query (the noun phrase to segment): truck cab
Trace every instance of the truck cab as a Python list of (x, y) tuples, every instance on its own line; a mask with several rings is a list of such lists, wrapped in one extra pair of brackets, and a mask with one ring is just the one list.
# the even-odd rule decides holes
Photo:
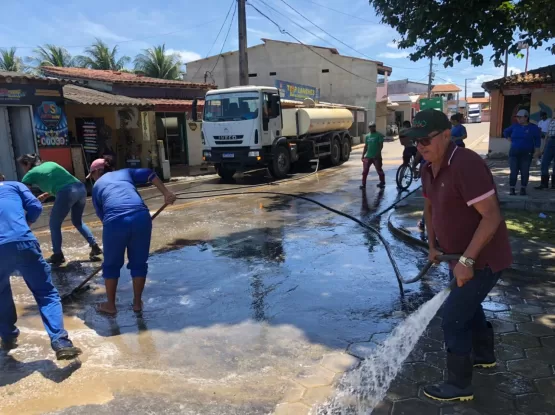
[(467, 121), (470, 123), (480, 123), (482, 122), (481, 115), (481, 104), (469, 104), (468, 107), (468, 112)]
[(221, 178), (231, 178), (235, 172), (264, 167), (271, 163), (275, 155), (273, 149), (281, 137), (282, 127), (282, 118), (279, 91), (275, 88), (269, 87), (244, 86), (232, 88), (215, 90), (207, 92), (205, 99), (202, 129), (203, 159), (213, 163)]

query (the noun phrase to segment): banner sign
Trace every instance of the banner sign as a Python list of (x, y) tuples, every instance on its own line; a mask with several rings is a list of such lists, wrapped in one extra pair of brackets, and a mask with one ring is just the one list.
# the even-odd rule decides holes
[(311, 86), (301, 85), (289, 82), (277, 80), (275, 82), (275, 86), (280, 92), (280, 96), (282, 99), (297, 100), (297, 101), (302, 100), (309, 98), (317, 102), (319, 101), (320, 97), (320, 90), (317, 88)]
[(54, 147), (67, 146), (69, 145), (67, 120), (62, 107), (52, 101), (45, 101), (35, 107), (34, 116), (35, 129), (37, 141), (39, 147)]

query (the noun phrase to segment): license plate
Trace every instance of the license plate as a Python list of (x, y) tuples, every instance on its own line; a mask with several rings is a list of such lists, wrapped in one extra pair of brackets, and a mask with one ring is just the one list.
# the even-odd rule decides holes
[(234, 158), (235, 154), (233, 153), (223, 153), (222, 156), (224, 158)]

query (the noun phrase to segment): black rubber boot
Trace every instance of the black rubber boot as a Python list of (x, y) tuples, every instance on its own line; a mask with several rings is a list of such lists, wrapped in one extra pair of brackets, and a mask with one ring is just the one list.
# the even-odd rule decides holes
[(520, 191), (520, 195), (522, 196), (526, 196), (527, 194), (526, 188), (522, 187), (521, 187)]
[(552, 175), (551, 178), (551, 189), (555, 189), (555, 175)]
[(496, 366), (496, 359), (494, 349), (494, 331), (491, 323), (487, 321), (487, 328), (479, 331), (474, 331), (472, 334), (474, 362), (474, 367), (485, 368), (492, 368)]
[(91, 251), (89, 256), (91, 260), (94, 260), (98, 258), (98, 256), (103, 254), (103, 253), (102, 249), (97, 245), (99, 244), (96, 244), (91, 247)]
[(18, 346), (18, 342), (17, 337), (13, 337), (9, 338), (4, 338), (0, 339), (0, 349), (6, 351), (12, 350), (17, 348)]
[(469, 401), (473, 399), (472, 375), (473, 369), (473, 365), (471, 355), (460, 356), (447, 352), (447, 363), (448, 377), (447, 381), (441, 384), (424, 387), (424, 394), (431, 399), (441, 401)]
[(514, 187), (511, 187), (510, 190), (510, 195), (516, 195), (516, 192)]
[(54, 254), (49, 258), (47, 260), (48, 263), (54, 266), (58, 266), (62, 265), (66, 261), (64, 256), (63, 253), (59, 253), (61, 254)]
[(549, 175), (542, 175), (541, 178), (541, 182), (539, 186), (535, 187), (535, 189), (540, 190), (547, 189), (549, 186)]

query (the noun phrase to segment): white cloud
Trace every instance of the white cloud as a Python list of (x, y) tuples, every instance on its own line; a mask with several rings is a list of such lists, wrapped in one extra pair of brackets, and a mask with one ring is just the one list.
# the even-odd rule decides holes
[(102, 24), (94, 22), (88, 19), (82, 15), (80, 15), (77, 24), (81, 32), (95, 38), (98, 38), (105, 41), (124, 41), (129, 39), (119, 35), (112, 31)]
[(169, 49), (165, 51), (167, 55), (173, 55), (173, 54), (177, 55), (182, 63), (185, 63), (198, 60), (202, 58), (200, 54), (197, 53), (192, 51), (182, 50)]
[(397, 45), (396, 41), (391, 41), (386, 44), (387, 47), (395, 49), (398, 49), (398, 45)]
[(264, 31), (251, 28), (249, 28), (248, 27), (247, 32), (257, 36), (257, 37), (264, 38), (272, 38), (272, 34)]
[(373, 25), (355, 26), (350, 27), (350, 33), (344, 33), (343, 38), (346, 39), (352, 38), (354, 40), (345, 42), (351, 44), (353, 41), (355, 49), (367, 49), (368, 47), (380, 44), (383, 45), (384, 41), (389, 41), (397, 36), (398, 36), (397, 32), (388, 26), (378, 24)]
[[(504, 73), (504, 67), (498, 68), (493, 68), (492, 72), (485, 74), (484, 73), (480, 74), (471, 80), (469, 79), (467, 83), (467, 87), (469, 92), (483, 91), (482, 86), (481, 88), (482, 83), (486, 82), (503, 77)], [(521, 68), (509, 66), (507, 72), (509, 76), (511, 72), (514, 74), (518, 74), (522, 72)]]
[(409, 52), (386, 52), (378, 54), (380, 55), (377, 56), (381, 58), (392, 59), (399, 59), (406, 58), (409, 56)]

